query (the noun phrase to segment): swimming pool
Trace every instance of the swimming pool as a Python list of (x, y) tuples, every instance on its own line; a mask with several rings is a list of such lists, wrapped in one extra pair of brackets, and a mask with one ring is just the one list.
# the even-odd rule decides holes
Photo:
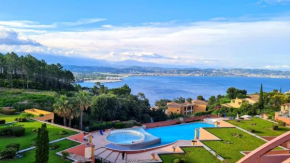
[[(130, 130), (140, 132), (145, 135), (145, 139), (142, 143), (128, 146), (129, 145), (121, 145), (117, 142), (122, 142), (125, 144), (131, 142), (127, 142), (125, 138), (129, 138), (128, 135), (123, 135), (113, 134), (108, 136), (107, 138), (111, 143), (104, 146), (107, 148), (112, 149), (118, 151), (135, 151), (149, 149), (154, 148), (176, 142), (176, 141), (181, 140), (190, 140), (194, 139), (195, 131), (196, 128), (200, 128), (200, 127), (204, 128), (209, 127), (214, 127), (214, 124), (203, 122), (195, 122), (193, 123), (188, 123), (176, 125), (160, 127), (152, 128), (144, 130), (142, 127), (138, 128), (133, 128), (127, 129), (125, 130)], [(130, 139), (139, 139), (136, 137), (130, 137)], [(110, 139), (110, 136), (114, 136), (112, 137)]]
[(146, 133), (147, 132), (153, 135), (161, 138), (161, 144), (166, 144), (174, 142), (178, 140), (190, 140), (194, 139), (195, 131), (196, 128), (204, 127), (202, 128), (210, 127), (214, 127), (214, 124), (207, 123), (203, 122), (197, 122), (193, 123), (188, 123), (184, 124), (176, 125), (161, 127), (146, 129)]

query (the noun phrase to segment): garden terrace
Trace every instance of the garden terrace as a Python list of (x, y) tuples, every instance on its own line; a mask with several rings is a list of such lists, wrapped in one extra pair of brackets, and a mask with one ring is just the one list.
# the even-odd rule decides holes
[[(20, 149), (25, 149), (30, 147), (33, 146), (33, 140), (36, 138), (37, 134), (37, 129), (40, 128), (42, 123), (37, 121), (35, 121), (31, 120), (33, 121), (23, 122), (19, 122), (8, 125), (0, 125), (0, 129), (2, 129), (9, 126), (15, 126), (19, 125), (24, 127), (25, 128), (25, 132), (24, 136), (16, 137), (12, 136), (0, 137), (0, 142), (1, 140), (0, 146), (0, 150), (3, 150), (6, 146), (7, 145), (13, 143), (19, 143), (20, 145)], [(47, 124), (47, 128), (49, 136), (49, 141), (51, 141), (66, 137), (77, 133), (77, 132), (62, 128), (58, 127), (53, 125)], [(62, 135), (59, 133), (65, 130), (66, 134)]]
[(257, 148), (266, 142), (247, 133), (236, 128), (203, 128), (207, 131), (211, 133), (221, 139), (221, 141), (215, 140), (217, 141), (202, 141), (202, 144), (203, 143), (210, 148), (215, 151), (215, 152), (226, 160), (233, 163), (237, 161), (243, 157), (244, 155), (241, 154), (241, 151), (251, 151)]
[[(56, 154), (57, 153), (66, 149), (79, 145), (80, 144), (74, 141), (68, 140), (67, 139), (62, 141), (54, 143), (52, 144), (58, 144), (59, 146), (57, 149), (53, 150), (49, 150), (49, 163), (68, 163), (73, 162), (69, 160), (65, 160), (61, 158), (61, 157)], [(18, 158), (6, 160), (1, 160), (1, 162), (6, 163), (34, 163), (35, 161), (35, 149), (28, 151), (23, 153), (23, 157), (22, 158)]]
[(166, 163), (173, 163), (175, 159), (180, 159), (184, 158), (187, 163), (195, 162), (202, 163), (209, 163), (207, 162), (214, 163), (220, 163), (221, 161), (216, 158), (208, 151), (202, 147), (184, 147), (180, 148), (186, 153), (182, 154), (161, 154), (159, 155), (163, 162)]
[(244, 129), (247, 130), (251, 130), (251, 129), (255, 130), (254, 133), (260, 136), (278, 136), (290, 130), (290, 128), (283, 126), (279, 126), (277, 130), (272, 130), (272, 126), (276, 124), (260, 118), (253, 118), (249, 120), (243, 120), (237, 121), (233, 120), (227, 121), (227, 122)]

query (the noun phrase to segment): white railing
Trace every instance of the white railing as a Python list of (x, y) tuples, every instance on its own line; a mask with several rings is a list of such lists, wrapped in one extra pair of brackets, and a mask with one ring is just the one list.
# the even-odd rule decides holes
[[(133, 144), (137, 144), (142, 143), (145, 139), (145, 135), (142, 133), (137, 131), (131, 130), (122, 129), (118, 130), (114, 130), (109, 133), (111, 134), (124, 133), (128, 133), (136, 135), (141, 136), (141, 139), (137, 140), (134, 140), (130, 143)], [(126, 144), (113, 142), (112, 143), (120, 145), (129, 145), (131, 144)]]

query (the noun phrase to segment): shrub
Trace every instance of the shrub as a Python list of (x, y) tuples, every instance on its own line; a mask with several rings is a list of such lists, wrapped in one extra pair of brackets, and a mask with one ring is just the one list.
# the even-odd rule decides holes
[(11, 128), (13, 127), (5, 127), (7, 128), (0, 129), (0, 136), (12, 136), (13, 134), (13, 132)]
[(172, 162), (176, 163), (180, 163), (180, 159), (174, 159), (174, 161)]
[(17, 149), (15, 148), (10, 147), (5, 149), (1, 152), (1, 157), (4, 158), (14, 158), (16, 155)]
[(137, 122), (135, 120), (131, 120), (126, 123), (126, 128), (130, 128), (134, 126)]
[(63, 151), (62, 154), (62, 158), (65, 159), (69, 156), (69, 153), (65, 151)]
[(61, 131), (60, 130), (59, 135), (64, 135), (69, 134), (65, 131)]
[(15, 121), (20, 122), (27, 122), (27, 118), (15, 118)]
[(12, 107), (18, 111), (19, 112), (24, 111), (26, 109), (34, 108), (33, 107), (31, 103), (15, 103), (15, 105), (14, 103)]
[(6, 120), (2, 119), (0, 119), (0, 124), (5, 124), (6, 122)]
[(31, 132), (37, 133), (38, 131), (38, 129), (36, 128), (31, 130), (33, 131)]
[(20, 148), (20, 144), (18, 143), (14, 143), (6, 145), (6, 148), (15, 148), (18, 152)]
[(279, 120), (278, 123), (279, 126), (286, 126), (286, 123), (282, 121)]
[(51, 144), (49, 149), (52, 150), (57, 150), (55, 149), (59, 148), (60, 145), (55, 143), (53, 144)]
[(8, 127), (1, 129), (0, 130), (0, 136), (18, 136), (16, 137), (20, 136), (23, 136), (25, 133), (25, 128), (24, 128), (20, 126), (16, 126), (14, 127)]
[(185, 158), (181, 158), (180, 161), (180, 163), (186, 163)]
[(4, 108), (2, 111), (3, 114), (8, 115), (14, 115), (16, 111), (17, 110), (13, 109)]
[(255, 133), (255, 130), (250, 128), (247, 130), (252, 133)]
[(17, 137), (22, 136), (25, 134), (25, 128), (20, 126), (18, 126), (10, 128), (12, 129), (13, 135)]
[(125, 126), (127, 125), (122, 122), (118, 122), (114, 124), (114, 128), (119, 129), (127, 127)]
[(278, 125), (273, 124), (275, 125), (272, 126), (272, 130), (278, 130)]
[(25, 119), (29, 118), (33, 118), (35, 116), (33, 114), (29, 113), (22, 113), (21, 116), (23, 118), (27, 118)]

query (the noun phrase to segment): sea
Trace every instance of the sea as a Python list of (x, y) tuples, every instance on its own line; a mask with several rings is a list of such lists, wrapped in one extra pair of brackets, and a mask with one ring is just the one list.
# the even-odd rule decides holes
[[(155, 101), (161, 99), (171, 99), (180, 97), (196, 99), (197, 96), (200, 95), (207, 99), (213, 95), (215, 96), (219, 94), (224, 95), (226, 94), (226, 90), (230, 87), (235, 87), (239, 89), (246, 89), (249, 94), (255, 93), (260, 91), (260, 85), (263, 84), (263, 88), (265, 92), (275, 89), (280, 90), (281, 88), (283, 93), (290, 90), (290, 79), (270, 78), (241, 77), (217, 77), (183, 76), (135, 76), (124, 78), (122, 82), (105, 83), (104, 85), (110, 88), (115, 88), (120, 87), (126, 84), (130, 87), (133, 94), (137, 94), (140, 92), (144, 93), (147, 99), (149, 99), (151, 106), (154, 106)], [(93, 87), (94, 83), (92, 82), (80, 82), (80, 86)]]

